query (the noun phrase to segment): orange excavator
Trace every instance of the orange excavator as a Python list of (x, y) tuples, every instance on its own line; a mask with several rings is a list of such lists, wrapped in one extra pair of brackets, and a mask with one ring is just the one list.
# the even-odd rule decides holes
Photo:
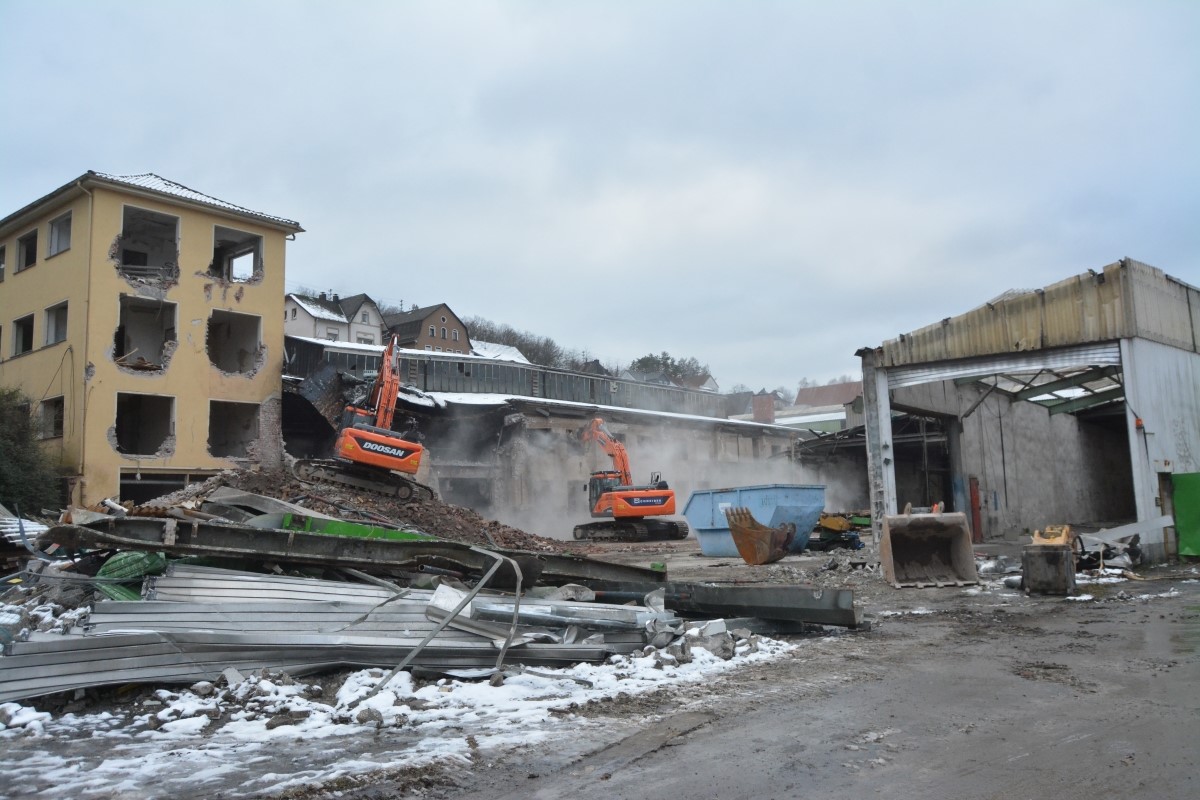
[(650, 539), (685, 539), (690, 531), (685, 522), (659, 518), (675, 513), (675, 494), (664, 481), (653, 478), (650, 485), (633, 485), (629, 458), (624, 445), (609, 432), (603, 419), (596, 418), (577, 435), (585, 445), (594, 442), (612, 459), (614, 469), (592, 472), (587, 487), (591, 517), (604, 520), (575, 526), (573, 533), (575, 539), (600, 539), (626, 541), (638, 541)]
[(401, 499), (433, 499), (434, 490), (408, 477), (418, 471), (424, 449), (422, 445), (405, 437), (415, 438), (415, 429), (402, 435), (391, 429), (400, 385), (398, 341), (393, 335), (383, 354), (378, 374), (365, 401), (360, 405), (348, 405), (343, 411), (340, 430), (334, 446), (334, 459), (298, 460), (293, 467), (294, 474), (301, 480), (339, 483)]

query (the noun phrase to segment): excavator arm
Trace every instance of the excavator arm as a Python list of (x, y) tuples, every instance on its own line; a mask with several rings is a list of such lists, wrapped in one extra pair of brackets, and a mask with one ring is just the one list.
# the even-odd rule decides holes
[(591, 516), (605, 521), (577, 525), (574, 530), (575, 539), (610, 539), (632, 541), (647, 539), (678, 539), (687, 537), (688, 529), (686, 523), (660, 518), (675, 513), (675, 494), (664, 482), (651, 486), (634, 486), (628, 455), (623, 444), (613, 437), (602, 419), (596, 418), (578, 433), (579, 439), (585, 444), (594, 442), (612, 459), (613, 469), (593, 472), (587, 485)]
[(628, 455), (624, 445), (613, 437), (607, 428), (603, 419), (595, 418), (587, 428), (583, 429), (580, 438), (585, 443), (596, 442), (612, 460), (614, 469), (619, 474), (621, 485), (629, 485), (633, 483)]
[(343, 414), (341, 429), (334, 446), (334, 458), (325, 460), (301, 460), (293, 466), (294, 473), (303, 480), (325, 481), (341, 483), (405, 499), (412, 497), (418, 492), (426, 499), (435, 497), (432, 489), (406, 476), (417, 474), (424, 449), (422, 445), (391, 430), (401, 383), (397, 337), (392, 336), (381, 358), (379, 373), (363, 404), (347, 406)]

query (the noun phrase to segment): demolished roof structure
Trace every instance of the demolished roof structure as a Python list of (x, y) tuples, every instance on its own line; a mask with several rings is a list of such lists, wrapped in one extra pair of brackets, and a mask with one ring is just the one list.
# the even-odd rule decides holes
[(947, 422), (950, 479), (949, 508), (967, 512), (976, 540), (1014, 535), (1052, 523), (1075, 521), (1137, 522), (1149, 558), (1160, 559), (1176, 551), (1176, 535), (1170, 515), (1176, 477), (1200, 472), (1200, 290), (1143, 263), (1124, 259), (1040, 289), (1008, 292), (968, 312), (861, 350), (870, 487), (875, 524), (906, 501), (898, 493), (891, 420), (893, 409), (934, 416)]

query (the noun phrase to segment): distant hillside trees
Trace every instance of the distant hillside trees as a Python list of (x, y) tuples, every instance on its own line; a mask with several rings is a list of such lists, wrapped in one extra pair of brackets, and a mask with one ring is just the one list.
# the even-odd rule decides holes
[(651, 373), (660, 372), (673, 379), (680, 380), (709, 376), (709, 367), (693, 357), (677, 359), (665, 351), (659, 354), (648, 354), (632, 361), (629, 367), (630, 371), (641, 373)]
[[(574, 350), (564, 348), (551, 338), (516, 329), (509, 325), (495, 322), (475, 315), (463, 320), (472, 339), (516, 347), (527, 359), (538, 365), (566, 370), (583, 371), (585, 366), (596, 360), (586, 349)], [(615, 375), (618, 370), (606, 365), (602, 367), (607, 374)]]

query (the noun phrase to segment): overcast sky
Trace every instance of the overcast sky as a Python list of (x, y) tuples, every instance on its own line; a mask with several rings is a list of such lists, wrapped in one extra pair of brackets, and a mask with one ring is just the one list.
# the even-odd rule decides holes
[(119, 174), (153, 172), (227, 201), (298, 221), (306, 230), (287, 250), (288, 288), (305, 286), (421, 306), (445, 301), (461, 317), (477, 315), (543, 335), (614, 365), (660, 350), (707, 363), (721, 386), (773, 387), (860, 371), (853, 351), (977, 306), (1010, 288), (1037, 288), (1129, 255), (1196, 285), (1200, 272), (1200, 2), (1174, 2), (589, 2), (65, 2), (0, 0), (1, 126), (0, 217), (90, 170)]

